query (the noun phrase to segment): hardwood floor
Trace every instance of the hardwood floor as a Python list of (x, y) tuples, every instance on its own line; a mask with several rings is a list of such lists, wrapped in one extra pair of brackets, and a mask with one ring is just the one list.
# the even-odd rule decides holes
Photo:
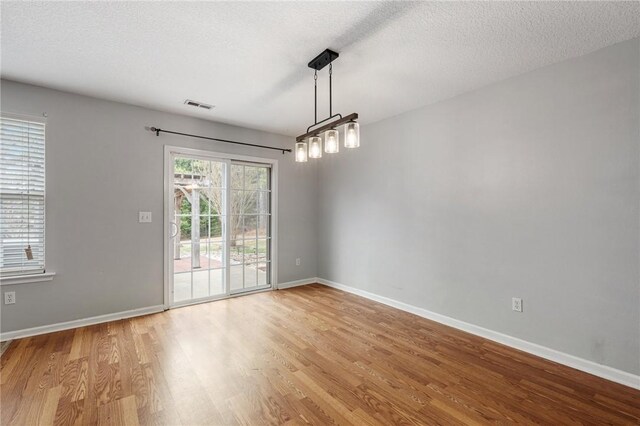
[(359, 297), (317, 284), (187, 307), (152, 315), (13, 341), (0, 362), (2, 425), (141, 424), (193, 425), (260, 424), (352, 424), (356, 425), (529, 423), (552, 424), (640, 424), (640, 391), (607, 381)]

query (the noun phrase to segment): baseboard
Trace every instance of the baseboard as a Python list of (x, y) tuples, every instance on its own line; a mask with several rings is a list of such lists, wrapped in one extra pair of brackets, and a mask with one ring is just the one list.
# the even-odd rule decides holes
[(108, 314), (70, 321), (48, 325), (19, 330), (6, 332), (0, 334), (0, 341), (18, 339), (43, 334), (71, 329), (91, 325), (112, 321), (140, 316), (164, 311), (164, 305), (157, 305), (148, 307)]
[(310, 278), (287, 282), (277, 284), (277, 289), (285, 289), (300, 286), (317, 283), (318, 278), (314, 277)]
[(540, 357), (545, 359), (577, 369), (605, 379), (640, 390), (640, 376), (600, 364), (511, 336), (462, 321), (402, 302), (352, 287), (317, 277), (315, 282), (351, 293), (425, 318), (514, 348)]

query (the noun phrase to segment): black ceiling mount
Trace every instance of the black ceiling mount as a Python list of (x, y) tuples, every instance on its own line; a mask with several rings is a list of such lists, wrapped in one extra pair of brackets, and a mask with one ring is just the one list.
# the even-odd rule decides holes
[(339, 54), (329, 49), (327, 49), (321, 53), (308, 63), (309, 67), (318, 71), (322, 69), (333, 61), (339, 57)]

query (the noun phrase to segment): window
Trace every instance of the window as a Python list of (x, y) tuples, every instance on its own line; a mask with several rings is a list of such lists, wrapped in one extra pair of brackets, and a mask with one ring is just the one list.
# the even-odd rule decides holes
[[(0, 119), (0, 272), (3, 276), (42, 273), (45, 268), (45, 123), (2, 115)], [(32, 256), (27, 255), (29, 246)]]

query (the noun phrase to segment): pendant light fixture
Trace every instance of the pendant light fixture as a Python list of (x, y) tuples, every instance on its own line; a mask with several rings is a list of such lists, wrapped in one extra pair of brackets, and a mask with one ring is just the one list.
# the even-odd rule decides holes
[(319, 137), (315, 136), (310, 138), (309, 139), (309, 158), (317, 159), (322, 157), (322, 139)]
[(327, 130), (324, 134), (325, 146), (325, 153), (339, 153), (339, 133), (336, 129)]
[(354, 121), (345, 124), (344, 138), (344, 144), (345, 148), (355, 148), (359, 147), (359, 124)]
[[(359, 133), (358, 114), (354, 113), (344, 116), (332, 113), (332, 62), (339, 57), (338, 53), (327, 48), (307, 65), (314, 70), (314, 124), (308, 127), (306, 133), (296, 138), (295, 157), (295, 162), (307, 162), (309, 158), (317, 159), (322, 157), (322, 146), (324, 142), (324, 152), (328, 154), (338, 153), (340, 145), (340, 127), (342, 127), (345, 148), (356, 148), (360, 146)], [(329, 117), (321, 121), (317, 120), (317, 73), (329, 64)]]
[(307, 149), (307, 143), (305, 142), (297, 142), (295, 145), (295, 161), (298, 162), (307, 162), (307, 156), (308, 158)]

